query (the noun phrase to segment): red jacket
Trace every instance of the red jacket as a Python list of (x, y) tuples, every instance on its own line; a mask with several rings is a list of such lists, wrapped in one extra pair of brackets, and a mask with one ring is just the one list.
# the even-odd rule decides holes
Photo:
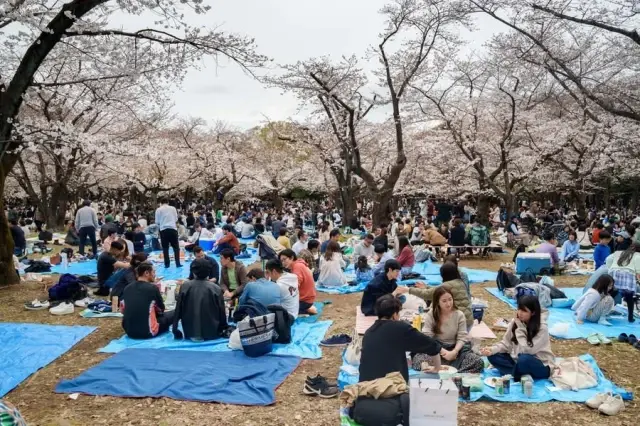
[(228, 243), (233, 247), (235, 254), (239, 254), (240, 252), (240, 245), (239, 241), (235, 235), (231, 232), (228, 232), (226, 236), (221, 237), (217, 244), (219, 245), (223, 243)]
[(397, 260), (401, 267), (413, 267), (415, 264), (415, 258), (414, 253), (410, 246), (405, 246), (401, 251), (397, 259)]
[(299, 300), (309, 303), (313, 303), (315, 301), (316, 295), (315, 283), (311, 271), (308, 267), (306, 262), (302, 259), (298, 259), (291, 265), (291, 272), (297, 276), (298, 280)]

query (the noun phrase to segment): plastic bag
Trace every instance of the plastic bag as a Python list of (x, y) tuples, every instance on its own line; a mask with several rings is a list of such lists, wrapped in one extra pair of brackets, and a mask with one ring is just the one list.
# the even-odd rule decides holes
[(549, 334), (561, 338), (567, 336), (569, 331), (570, 324), (565, 322), (560, 322), (562, 323), (557, 323), (552, 326), (549, 330)]

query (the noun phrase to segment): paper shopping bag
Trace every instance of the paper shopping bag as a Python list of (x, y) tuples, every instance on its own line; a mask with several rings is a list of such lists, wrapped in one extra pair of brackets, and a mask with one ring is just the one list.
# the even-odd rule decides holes
[(458, 390), (452, 380), (427, 379), (413, 378), (410, 381), (410, 426), (457, 426), (458, 399)]

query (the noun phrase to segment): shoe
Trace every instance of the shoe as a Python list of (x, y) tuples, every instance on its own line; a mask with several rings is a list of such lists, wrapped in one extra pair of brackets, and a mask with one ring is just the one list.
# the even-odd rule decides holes
[(628, 337), (628, 343), (632, 345), (636, 345), (634, 344), (638, 342), (638, 341), (637, 337), (633, 334), (630, 334)]
[(606, 393), (599, 393), (594, 396), (586, 401), (585, 404), (589, 407), (593, 409), (598, 409), (608, 398), (612, 396), (612, 393), (608, 392)]
[(305, 383), (306, 384), (312, 386), (314, 386), (323, 381), (327, 383), (330, 387), (337, 387), (337, 383), (328, 381), (326, 378), (320, 375), (318, 375), (314, 377), (307, 376)]
[(78, 307), (85, 308), (90, 304), (94, 302), (94, 299), (88, 297), (83, 299), (74, 301), (74, 305)]
[(62, 303), (49, 309), (49, 312), (53, 315), (64, 315), (73, 314), (74, 312), (74, 305), (70, 303), (64, 302)]
[(332, 347), (346, 346), (353, 341), (351, 337), (345, 334), (341, 334), (339, 335), (335, 335), (321, 341), (320, 346)]
[(503, 318), (498, 318), (494, 324), (494, 327), (500, 328), (507, 329), (509, 324), (509, 321)]
[(34, 300), (34, 301), (27, 303), (24, 304), (25, 309), (28, 310), (33, 311), (42, 310), (46, 309), (50, 307), (50, 303), (47, 301), (41, 302), (37, 299)]
[(111, 293), (110, 292), (109, 288), (105, 287), (99, 287), (97, 291), (94, 292), (94, 295), (101, 296), (107, 296)]
[(596, 336), (599, 340), (601, 344), (605, 344), (607, 345), (612, 344), (611, 340), (609, 339), (601, 333), (596, 333)]
[(625, 333), (621, 333), (618, 337), (618, 341), (623, 343), (627, 343), (629, 340), (629, 338), (627, 334)]
[(609, 321), (604, 318), (600, 318), (598, 322), (597, 322), (599, 325), (610, 326), (612, 325)]
[(591, 344), (592, 345), (599, 345), (601, 342), (597, 335), (597, 333), (593, 333), (593, 334), (588, 335), (587, 339), (586, 337), (587, 342)]
[(598, 409), (600, 413), (611, 416), (617, 415), (619, 413), (624, 410), (625, 406), (621, 396), (619, 394), (614, 396), (609, 396), (605, 402), (600, 405)]
[(303, 394), (311, 396), (317, 396), (328, 399), (333, 398), (338, 396), (340, 392), (339, 388), (336, 386), (330, 386), (324, 377), (320, 376), (321, 377), (312, 384), (305, 382), (303, 389)]

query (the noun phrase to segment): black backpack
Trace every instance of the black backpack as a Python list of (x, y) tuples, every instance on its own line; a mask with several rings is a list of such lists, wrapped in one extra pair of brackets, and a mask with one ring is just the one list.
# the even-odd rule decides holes
[(292, 339), (291, 334), (291, 328), (295, 320), (281, 305), (269, 305), (267, 308), (270, 312), (275, 314), (273, 343), (279, 343), (286, 344), (290, 343)]
[(52, 241), (53, 237), (52, 231), (44, 230), (42, 232), (41, 230), (38, 236), (38, 239), (45, 242)]
[(520, 284), (521, 282), (519, 278), (513, 274), (507, 272), (500, 268), (497, 275), (496, 282), (499, 291), (504, 292), (505, 289), (509, 288), (513, 288)]

